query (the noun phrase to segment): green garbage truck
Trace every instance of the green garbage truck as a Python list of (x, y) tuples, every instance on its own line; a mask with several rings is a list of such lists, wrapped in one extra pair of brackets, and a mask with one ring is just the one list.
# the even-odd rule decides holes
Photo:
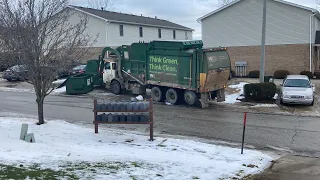
[(111, 89), (112, 93), (116, 94), (120, 94), (130, 90), (134, 94), (144, 94), (146, 89), (150, 89), (153, 100), (158, 102), (162, 101), (166, 101), (172, 104), (176, 104), (180, 102), (184, 102), (189, 105), (194, 105), (200, 100), (202, 107), (206, 107), (210, 100), (225, 101), (224, 91), (230, 74), (231, 68), (230, 60), (226, 48), (222, 47), (212, 48), (203, 48), (203, 42), (200, 40), (194, 40), (192, 41), (152, 41), (148, 43), (139, 42), (128, 45), (123, 45), (117, 48), (107, 47), (103, 49), (102, 53), (99, 57), (98, 64), (98, 70), (101, 75), (103, 82), (106, 87)]

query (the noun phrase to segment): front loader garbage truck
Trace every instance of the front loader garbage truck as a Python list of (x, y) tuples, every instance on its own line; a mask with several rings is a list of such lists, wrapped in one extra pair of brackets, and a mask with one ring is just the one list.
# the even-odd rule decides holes
[(107, 47), (103, 49), (102, 53), (99, 57), (99, 71), (102, 75), (104, 84), (115, 94), (120, 94), (128, 90), (132, 91), (133, 94), (144, 94), (147, 89), (151, 89), (151, 96), (153, 100), (159, 102), (166, 101), (172, 104), (176, 104), (180, 102), (184, 102), (189, 105), (193, 105), (200, 100), (202, 107), (206, 107), (210, 100), (225, 101), (224, 90), (230, 74), (231, 66), (229, 56), (225, 48), (221, 47), (217, 48), (203, 48), (203, 43), (199, 40), (193, 41), (153, 41), (149, 43), (134, 43), (130, 45), (125, 45), (115, 48)]

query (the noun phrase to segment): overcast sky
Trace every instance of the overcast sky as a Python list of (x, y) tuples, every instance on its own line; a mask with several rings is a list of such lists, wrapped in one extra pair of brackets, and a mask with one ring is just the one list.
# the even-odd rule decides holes
[[(152, 0), (115, 0), (115, 7), (114, 11), (126, 13), (146, 16), (153, 17), (157, 16), (157, 18), (168, 20), (188, 27), (194, 29), (193, 38), (196, 39), (201, 39), (201, 26), (196, 20), (200, 17), (208, 13), (213, 11), (219, 7), (218, 0)], [(298, 4), (314, 8), (317, 8), (316, 0), (286, 0)], [(71, 4), (87, 7), (88, 3), (86, 2), (89, 0), (71, 0)]]

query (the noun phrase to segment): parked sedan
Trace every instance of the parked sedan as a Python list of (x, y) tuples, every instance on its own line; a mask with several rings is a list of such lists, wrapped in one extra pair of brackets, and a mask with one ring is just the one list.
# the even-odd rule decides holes
[(72, 69), (69, 74), (72, 75), (80, 74), (85, 73), (86, 67), (86, 65), (81, 65), (77, 66), (73, 68)]
[(314, 103), (314, 92), (313, 87), (310, 80), (307, 76), (303, 75), (288, 75), (281, 86), (281, 91), (280, 102), (281, 104), (285, 103), (292, 104), (300, 104), (313, 105)]
[(25, 80), (26, 78), (26, 77), (28, 70), (27, 70), (25, 65), (16, 65), (12, 67), (11, 67), (4, 71), (3, 78), (9, 81), (18, 80)]

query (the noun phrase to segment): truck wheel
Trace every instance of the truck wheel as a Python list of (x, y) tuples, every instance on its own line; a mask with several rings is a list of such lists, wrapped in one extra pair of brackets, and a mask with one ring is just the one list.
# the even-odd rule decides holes
[(187, 104), (191, 106), (195, 104), (197, 100), (197, 96), (195, 92), (188, 90), (187, 89), (184, 93), (184, 100)]
[(117, 95), (119, 95), (121, 92), (121, 87), (120, 83), (116, 80), (115, 80), (111, 82), (110, 86), (111, 92)]
[(162, 92), (160, 88), (161, 87), (155, 86), (151, 88), (151, 95), (152, 99), (156, 102), (160, 102), (164, 100), (164, 97)]
[(172, 104), (177, 104), (179, 99), (178, 96), (178, 94), (176, 90), (171, 88), (167, 90), (166, 95), (166, 101)]

